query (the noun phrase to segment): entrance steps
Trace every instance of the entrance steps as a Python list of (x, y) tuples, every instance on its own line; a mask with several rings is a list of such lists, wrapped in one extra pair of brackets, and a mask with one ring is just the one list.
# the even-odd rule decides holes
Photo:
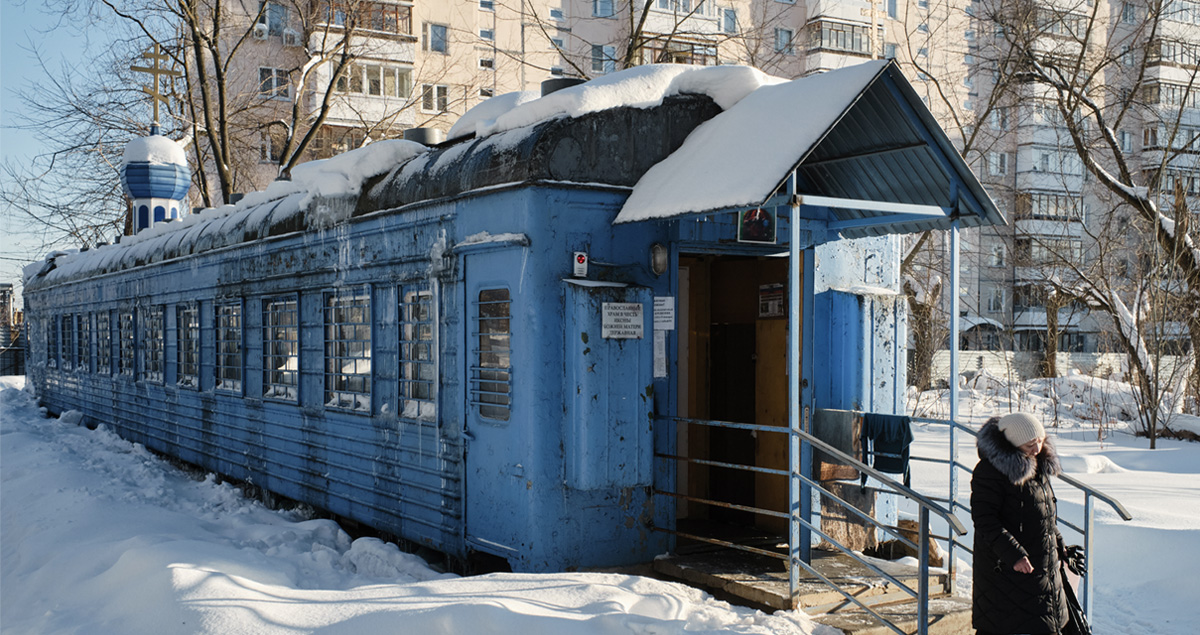
[[(730, 549), (691, 554), (662, 556), (654, 561), (655, 572), (713, 591), (715, 595), (734, 598), (766, 609), (791, 610), (788, 579), (783, 560)], [(851, 558), (838, 552), (813, 550), (812, 564), (817, 571), (907, 632), (916, 633), (918, 603), (906, 592)], [(801, 570), (798, 608), (813, 616), (813, 620), (838, 628), (851, 635), (890, 635), (895, 633), (811, 573)], [(940, 635), (967, 635), (973, 633), (970, 624), (971, 612), (969, 599), (938, 594), (943, 588), (946, 573), (930, 573), (929, 580), (931, 598), (929, 611), (930, 623), (929, 633)], [(880, 561), (881, 568), (911, 588), (916, 588), (918, 582), (915, 567)]]

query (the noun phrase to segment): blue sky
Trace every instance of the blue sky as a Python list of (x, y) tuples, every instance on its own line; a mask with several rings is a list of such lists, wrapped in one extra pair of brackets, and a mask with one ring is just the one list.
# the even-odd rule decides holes
[[(41, 3), (32, 0), (18, 4), (13, 0), (1, 0), (0, 5), (0, 154), (6, 160), (27, 161), (41, 149), (31, 132), (13, 129), (15, 115), (23, 109), (18, 93), (42, 75), (36, 60), (28, 49), (32, 46), (40, 46), (54, 68), (60, 59), (78, 58), (84, 53), (82, 39), (60, 32), (59, 37), (50, 37), (45, 34), (57, 24), (59, 16), (45, 13)], [(23, 265), (42, 256), (41, 241), (37, 236), (31, 236), (32, 226), (17, 215), (6, 211), (0, 211), (0, 282), (11, 282), (18, 291), (21, 287), (20, 278)]]

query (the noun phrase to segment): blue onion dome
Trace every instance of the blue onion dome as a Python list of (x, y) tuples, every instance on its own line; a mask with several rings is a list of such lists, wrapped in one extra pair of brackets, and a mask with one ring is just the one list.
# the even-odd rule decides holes
[(190, 174), (185, 151), (178, 143), (162, 135), (152, 135), (133, 139), (126, 146), (120, 172), (124, 191), (131, 199), (167, 199), (180, 201), (184, 199), (190, 187)]

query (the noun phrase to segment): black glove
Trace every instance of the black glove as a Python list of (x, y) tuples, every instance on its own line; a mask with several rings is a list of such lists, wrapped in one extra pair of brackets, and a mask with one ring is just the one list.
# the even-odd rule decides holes
[(1065, 547), (1063, 555), (1063, 559), (1068, 569), (1073, 573), (1077, 575), (1084, 575), (1087, 571), (1085, 554), (1082, 547), (1075, 545)]

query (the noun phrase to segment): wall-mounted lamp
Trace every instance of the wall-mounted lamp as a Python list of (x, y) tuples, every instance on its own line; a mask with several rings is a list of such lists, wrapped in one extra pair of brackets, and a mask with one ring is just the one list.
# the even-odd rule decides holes
[(669, 252), (666, 246), (659, 243), (653, 243), (650, 249), (650, 269), (654, 275), (660, 276), (667, 271), (669, 260)]

